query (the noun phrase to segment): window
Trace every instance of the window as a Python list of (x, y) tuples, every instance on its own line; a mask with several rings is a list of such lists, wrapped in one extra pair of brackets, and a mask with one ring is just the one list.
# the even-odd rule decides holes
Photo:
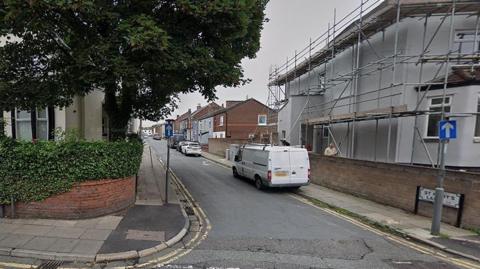
[(466, 30), (464, 31), (458, 31), (455, 36), (454, 45), (454, 52), (456, 52), (460, 54), (472, 54), (477, 53), (475, 52), (479, 50), (480, 44), (480, 39), (478, 35), (475, 41), (475, 30)]
[[(476, 120), (474, 136), (480, 140), (480, 114), (477, 114), (476, 116)], [(477, 101), (477, 112), (480, 113), (480, 96), (479, 94)]]
[[(441, 118), (442, 102), (443, 97), (437, 97), (433, 98), (429, 98), (429, 111), (434, 113), (430, 114), (431, 113), (427, 114), (427, 127), (426, 138), (438, 138), (438, 125)], [(445, 97), (445, 101), (444, 110), (446, 113), (450, 112), (451, 101), (451, 97)]]
[(267, 115), (258, 115), (258, 125), (262, 125), (263, 126), (267, 125)]
[[(16, 138), (20, 140), (31, 140), (32, 138), (31, 118), (31, 114), (29, 111), (17, 110), (15, 112), (16, 134)], [(48, 140), (48, 114), (46, 109), (38, 109), (35, 111), (36, 115), (36, 133), (37, 139)]]
[(328, 130), (329, 126), (328, 125), (324, 125), (323, 128), (323, 136), (324, 138), (328, 138), (329, 136), (329, 128)]
[(286, 139), (286, 130), (282, 130), (282, 138), (285, 139)]
[(224, 115), (220, 116), (219, 121), (219, 126), (223, 126), (224, 124), (224, 116), (222, 116)]

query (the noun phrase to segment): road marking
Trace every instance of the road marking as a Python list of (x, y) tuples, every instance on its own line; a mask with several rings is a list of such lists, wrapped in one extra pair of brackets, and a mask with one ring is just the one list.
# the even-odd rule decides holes
[(448, 256), (436, 249), (423, 246), (391, 234), (381, 231), (359, 221), (353, 218), (339, 213), (333, 210), (326, 208), (319, 207), (308, 200), (307, 199), (294, 194), (288, 194), (293, 198), (303, 203), (311, 206), (330, 214), (342, 219), (350, 223), (381, 236), (392, 241), (415, 250), (421, 253), (436, 257), (442, 260), (465, 268), (474, 269), (480, 269), (480, 265), (469, 261)]
[(23, 268), (21, 269), (37, 268), (37, 266), (33, 265), (24, 264), (9, 262), (0, 262), (0, 268)]

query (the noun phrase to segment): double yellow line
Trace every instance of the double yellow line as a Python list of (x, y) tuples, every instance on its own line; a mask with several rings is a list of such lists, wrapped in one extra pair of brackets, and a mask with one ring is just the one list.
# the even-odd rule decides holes
[(479, 264), (462, 259), (451, 257), (438, 250), (431, 248), (426, 247), (422, 245), (409, 241), (405, 239), (379, 230), (372, 227), (353, 218), (339, 213), (331, 209), (319, 207), (311, 202), (309, 200), (294, 194), (290, 194), (291, 197), (303, 203), (311, 206), (330, 214), (349, 222), (350, 223), (383, 237), (389, 240), (410, 248), (415, 250), (421, 253), (433, 256), (438, 258), (442, 260), (465, 268), (474, 269), (480, 269), (480, 265)]

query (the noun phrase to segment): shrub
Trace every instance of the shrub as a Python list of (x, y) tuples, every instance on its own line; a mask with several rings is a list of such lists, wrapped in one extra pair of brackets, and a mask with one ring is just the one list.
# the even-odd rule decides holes
[(94, 142), (78, 141), (74, 142), (68, 141), (57, 142), (49, 141), (40, 141), (36, 143), (15, 141), (10, 139), (0, 139), (0, 204), (8, 204), (12, 195), (16, 201), (28, 202), (42, 200), (52, 195), (68, 191), (72, 188), (74, 183), (88, 180), (105, 179), (115, 179), (135, 175), (139, 168), (142, 156), (143, 146), (137, 139), (129, 142)]

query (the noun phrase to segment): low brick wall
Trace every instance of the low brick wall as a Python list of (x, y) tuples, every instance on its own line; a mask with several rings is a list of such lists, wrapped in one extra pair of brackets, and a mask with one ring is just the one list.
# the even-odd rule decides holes
[[(316, 154), (310, 154), (310, 158), (312, 177), (312, 182), (326, 187), (358, 196), (377, 202), (406, 210), (407, 211), (414, 212), (416, 191), (417, 186), (435, 189), (438, 170), (430, 168), (397, 164), (381, 163), (335, 157), (328, 157)], [(461, 222), (463, 227), (480, 228), (480, 174), (455, 171), (447, 171), (444, 186), (446, 192), (461, 193), (465, 195), (464, 210)], [(456, 223), (457, 209), (444, 207), (443, 221), (452, 224)], [(433, 211), (431, 203), (420, 201), (418, 214), (431, 217)]]
[[(96, 217), (116, 212), (129, 207), (135, 203), (135, 176), (119, 179), (93, 180), (76, 184), (71, 191), (53, 196), (39, 202), (21, 203), (15, 203), (15, 217), (20, 218), (45, 218), (68, 219), (79, 219)], [(10, 206), (6, 206), (5, 209), (6, 216), (11, 216), (11, 211)]]

